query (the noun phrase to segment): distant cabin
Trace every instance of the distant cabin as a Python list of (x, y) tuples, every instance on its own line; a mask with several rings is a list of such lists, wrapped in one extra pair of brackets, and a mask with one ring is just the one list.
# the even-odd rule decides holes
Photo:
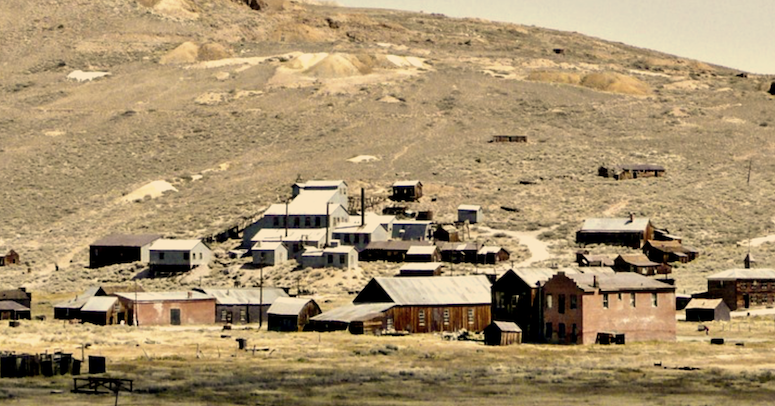
[(4, 249), (0, 248), (0, 266), (8, 266), (18, 264), (20, 261), (19, 254), (12, 249)]
[(582, 250), (576, 252), (576, 263), (581, 267), (613, 267), (615, 262), (605, 255), (593, 255), (587, 250)]
[(269, 241), (265, 242), (257, 241), (251, 249), (252, 259), (252, 264), (259, 266), (275, 266), (287, 262), (288, 258), (288, 250), (284, 243), (280, 242), (275, 242)]
[(614, 261), (614, 265), (613, 267), (616, 272), (631, 272), (647, 276), (651, 276), (659, 274), (667, 274), (671, 273), (671, 268), (669, 265), (651, 261), (645, 254), (624, 254), (618, 256)]
[(215, 323), (233, 324), (266, 323), (268, 319), (268, 310), (275, 301), (289, 296), (282, 288), (264, 286), (263, 288), (234, 289), (212, 288), (194, 288), (196, 292), (202, 293), (215, 298)]
[(30, 308), (22, 305), (14, 301), (10, 300), (0, 300), (0, 320), (12, 320), (31, 319), (31, 312)]
[(686, 307), (686, 321), (693, 322), (718, 321), (730, 321), (730, 309), (721, 298), (717, 299), (697, 299), (695, 298), (690, 301)]
[(525, 143), (528, 141), (528, 137), (525, 135), (493, 135), (491, 142), (501, 143), (502, 142), (510, 142)]
[(483, 212), (481, 206), (477, 205), (461, 205), (457, 207), (458, 217), (458, 222), (463, 222), (467, 221), (471, 224), (479, 223), (483, 221)]
[(97, 268), (116, 264), (129, 263), (138, 261), (148, 263), (150, 258), (149, 252), (149, 248), (152, 243), (162, 237), (161, 235), (149, 234), (132, 235), (122, 234), (111, 234), (94, 242), (90, 245), (89, 268)]
[(169, 273), (186, 272), (199, 266), (208, 265), (212, 258), (212, 251), (200, 240), (159, 239), (153, 242), (149, 248), (150, 259), (149, 262), (152, 274), (163, 273)]
[(499, 246), (484, 246), (480, 248), (477, 254), (477, 262), (481, 264), (494, 264), (505, 261), (508, 261), (510, 257), (510, 253), (505, 249)]
[(402, 266), (399, 270), (399, 275), (397, 276), (403, 277), (426, 276), (441, 276), (443, 264), (439, 262), (427, 262), (423, 263), (408, 263)]
[(308, 249), (302, 254), (300, 263), (302, 268), (324, 268), (328, 267), (344, 269), (354, 269), (358, 268), (358, 252), (353, 246), (338, 246), (326, 248), (322, 250), (318, 249)]
[(626, 246), (634, 248), (641, 248), (646, 241), (653, 239), (654, 229), (649, 218), (631, 216), (623, 218), (589, 218), (585, 220), (581, 228), (576, 234), (576, 242), (580, 244), (605, 244)]
[(297, 331), (304, 331), (309, 323), (310, 318), (321, 314), (321, 310), (317, 303), (312, 299), (308, 298), (297, 298), (283, 297), (276, 300), (268, 310), (268, 330), (273, 331), (284, 331), (288, 332)]
[(485, 345), (494, 346), (502, 346), (521, 343), (521, 339), (522, 331), (516, 323), (504, 321), (494, 321), (484, 329), (484, 341)]
[(418, 246), (417, 245), (410, 247), (406, 254), (405, 259), (406, 262), (441, 262), (441, 252), (439, 248), (435, 245), (427, 246)]
[(415, 201), (419, 199), (423, 196), (423, 184), (418, 180), (412, 180), (408, 181), (399, 181), (392, 184), (392, 194), (391, 199), (397, 201)]
[(611, 178), (618, 180), (635, 179), (649, 177), (663, 177), (665, 174), (665, 169), (663, 166), (648, 164), (629, 164), (627, 165), (621, 165), (610, 167), (601, 166), (598, 171), (598, 176)]
[(461, 242), (460, 234), (456, 227), (452, 225), (439, 225), (436, 229), (433, 234), (433, 238), (438, 241), (451, 242)]

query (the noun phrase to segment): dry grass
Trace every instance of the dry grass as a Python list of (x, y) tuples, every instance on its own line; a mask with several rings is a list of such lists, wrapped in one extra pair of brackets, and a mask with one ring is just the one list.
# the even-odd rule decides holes
[(597, 90), (618, 93), (641, 96), (651, 94), (651, 90), (647, 84), (633, 77), (611, 72), (604, 72), (602, 73), (592, 73), (585, 76), (580, 83), (583, 86)]

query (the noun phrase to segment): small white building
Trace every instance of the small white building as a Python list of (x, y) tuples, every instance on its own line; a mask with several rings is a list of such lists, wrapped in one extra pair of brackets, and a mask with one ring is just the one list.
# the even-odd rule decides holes
[(319, 268), (332, 267), (346, 269), (353, 269), (358, 268), (358, 254), (354, 247), (350, 246), (339, 246), (326, 248), (322, 250), (316, 249), (310, 249), (305, 251), (301, 256), (301, 267)]
[(158, 239), (151, 244), (149, 248), (150, 259), (149, 260), (150, 268), (152, 272), (180, 272), (187, 271), (202, 265), (208, 265), (212, 258), (212, 251), (200, 240), (166, 239)]
[(467, 221), (471, 224), (479, 223), (483, 221), (483, 214), (481, 206), (477, 205), (460, 205), (458, 208), (458, 222), (463, 222)]
[(287, 229), (274, 229), (270, 228), (261, 230), (252, 238), (252, 247), (257, 243), (280, 242), (285, 244), (287, 255), (287, 259), (298, 259), (305, 249), (312, 248), (324, 248), (326, 241), (326, 229)]
[(332, 238), (339, 241), (341, 245), (346, 245), (353, 246), (360, 250), (364, 249), (369, 243), (376, 241), (387, 241), (390, 237), (385, 227), (381, 224), (377, 218), (366, 216), (366, 225), (361, 225), (362, 220), (361, 217), (351, 217), (350, 222), (341, 225), (335, 228), (332, 235)]
[(251, 251), (254, 265), (261, 266), (275, 266), (288, 261), (288, 250), (284, 243), (268, 241), (263, 242), (259, 241), (252, 247)]

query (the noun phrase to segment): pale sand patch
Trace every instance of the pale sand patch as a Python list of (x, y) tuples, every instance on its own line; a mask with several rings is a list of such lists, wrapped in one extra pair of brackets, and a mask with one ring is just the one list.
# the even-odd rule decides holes
[(737, 124), (742, 124), (746, 123), (746, 121), (742, 119), (734, 117), (725, 117), (724, 116), (723, 121), (730, 123)]
[(700, 82), (692, 80), (686, 80), (680, 81), (664, 85), (663, 88), (667, 90), (704, 90), (710, 88), (707, 84)]
[(387, 103), (391, 104), (402, 103), (403, 101), (395, 97), (387, 95), (377, 100), (380, 102)]
[(378, 157), (370, 155), (360, 155), (346, 160), (349, 162), (356, 163), (370, 162), (374, 161), (378, 161), (379, 159)]
[(111, 75), (111, 73), (107, 72), (85, 72), (80, 70), (76, 70), (67, 75), (67, 79), (75, 80), (79, 82), (90, 81), (99, 78)]
[(50, 130), (44, 132), (44, 135), (51, 137), (56, 137), (61, 136), (66, 134), (66, 132), (65, 131), (57, 130)]
[(133, 202), (143, 200), (147, 196), (152, 199), (160, 197), (166, 192), (171, 191), (178, 192), (178, 190), (168, 182), (161, 180), (157, 180), (149, 183), (120, 198), (118, 202)]
[(229, 92), (211, 92), (205, 93), (195, 98), (194, 103), (201, 105), (208, 105), (212, 106), (237, 100), (246, 97), (261, 95), (265, 92), (262, 91), (240, 90), (241, 91)]
[(241, 57), (229, 58), (200, 62), (186, 67), (186, 69), (205, 69), (220, 68), (230, 66), (254, 66), (265, 62), (278, 61), (285, 61), (292, 60), (302, 54), (301, 52), (292, 52), (290, 53), (277, 55), (258, 57)]

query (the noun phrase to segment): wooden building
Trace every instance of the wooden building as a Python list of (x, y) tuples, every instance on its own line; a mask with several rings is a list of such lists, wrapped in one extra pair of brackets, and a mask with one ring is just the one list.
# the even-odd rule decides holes
[(406, 254), (405, 259), (406, 262), (441, 262), (441, 252), (439, 248), (435, 245), (425, 246), (420, 246), (417, 245), (410, 247)]
[(708, 298), (721, 298), (731, 311), (742, 309), (771, 306), (775, 306), (775, 270), (767, 268), (757, 269), (732, 269), (708, 276)]
[(521, 339), (522, 331), (516, 323), (503, 321), (494, 321), (484, 329), (484, 341), (485, 345), (494, 346), (503, 346), (522, 343), (522, 337)]
[(452, 242), (461, 242), (460, 234), (457, 228), (453, 225), (438, 225), (433, 233), (433, 237), (435, 241)]
[(351, 246), (336, 246), (326, 248), (322, 250), (314, 249), (308, 249), (302, 254), (300, 264), (302, 268), (325, 268), (327, 267), (345, 269), (358, 269), (358, 258), (359, 254), (355, 248)]
[(528, 137), (525, 135), (493, 135), (491, 142), (499, 143), (504, 142), (508, 142), (525, 143), (528, 141)]
[(137, 235), (111, 234), (96, 241), (90, 245), (89, 264), (89, 268), (97, 268), (117, 264), (137, 262), (148, 263), (150, 259), (149, 250), (151, 244), (162, 237), (161, 235), (147, 234)]
[(152, 243), (149, 248), (150, 258), (149, 263), (152, 274), (165, 273), (163, 274), (173, 273), (186, 272), (199, 266), (208, 265), (212, 258), (212, 251), (200, 240), (196, 240), (158, 239)]
[(367, 303), (363, 304), (351, 304), (333, 309), (310, 318), (310, 330), (322, 332), (348, 330), (353, 334), (363, 334), (367, 333), (378, 334), (383, 331), (383, 327), (386, 323), (388, 311), (394, 307), (395, 303)]
[(321, 314), (321, 310), (317, 303), (311, 298), (297, 298), (283, 297), (277, 299), (268, 310), (268, 330), (273, 331), (304, 331), (309, 323), (310, 318)]
[(189, 291), (173, 291), (165, 292), (116, 293), (122, 305), (126, 310), (125, 323), (133, 326), (136, 320), (138, 326), (164, 325), (186, 325), (213, 324), (215, 320), (215, 305), (216, 301), (214, 297), (199, 292)]
[(426, 263), (408, 263), (402, 266), (399, 270), (399, 275), (396, 276), (405, 277), (428, 276), (441, 276), (443, 264), (439, 262), (428, 262)]
[[(327, 242), (331, 239), (327, 239), (328, 233), (325, 228), (295, 229), (267, 228), (259, 231), (253, 236), (251, 247), (255, 247), (255, 244), (261, 244), (262, 248), (266, 243), (273, 247), (272, 243), (280, 243), (284, 244), (287, 251), (287, 259), (294, 259), (298, 261), (305, 250), (312, 248), (315, 249), (321, 249), (325, 247)], [(283, 262), (278, 256), (274, 263)], [(278, 247), (277, 250), (281, 251), (282, 249)]]
[(5, 290), (0, 291), (0, 301), (8, 300), (9, 301), (13, 301), (27, 308), (31, 308), (32, 298), (32, 293), (27, 291), (26, 287), (22, 287), (17, 289)]
[(604, 177), (612, 178), (616, 180), (634, 179), (650, 177), (663, 177), (665, 174), (665, 169), (663, 166), (650, 164), (628, 164), (609, 167), (601, 166), (598, 171), (598, 175)]
[(20, 257), (18, 253), (12, 249), (6, 249), (0, 247), (0, 266), (7, 266), (16, 265), (20, 263)]
[(231, 324), (266, 323), (268, 319), (268, 309), (275, 301), (288, 296), (284, 289), (273, 287), (266, 287), (260, 288), (233, 289), (215, 288), (196, 288), (195, 291), (205, 294), (211, 297), (215, 298), (215, 323)]
[(29, 320), (31, 319), (31, 312), (30, 308), (22, 305), (15, 301), (9, 300), (0, 300), (0, 320), (20, 320), (24, 319)]
[(388, 278), (379, 277), (373, 278), (354, 299), (353, 304), (378, 303), (391, 303), (395, 305), (385, 312), (384, 321), (380, 320), (380, 329), (388, 331), (406, 331), (414, 333), (422, 333), (459, 330), (482, 331), (490, 322), (490, 282), (485, 275), (470, 276), (440, 277)]
[(478, 260), (479, 249), (482, 247), (476, 243), (443, 243), (440, 248), (441, 249), (442, 261), (453, 263), (476, 263)]
[(641, 248), (646, 241), (653, 239), (654, 228), (648, 218), (638, 218), (632, 216), (625, 218), (591, 218), (584, 220), (582, 227), (576, 234), (576, 242), (583, 245), (590, 244), (599, 244), (620, 245), (635, 248)]
[(359, 260), (364, 261), (377, 261), (400, 262), (405, 262), (407, 252), (414, 246), (431, 246), (432, 244), (427, 241), (400, 241), (393, 240), (389, 241), (381, 241), (369, 243), (364, 250), (359, 253)]
[(593, 255), (587, 250), (581, 250), (576, 252), (576, 262), (579, 267), (613, 267), (615, 262), (605, 255)]
[(474, 224), (482, 222), (484, 218), (483, 215), (482, 207), (478, 205), (460, 205), (457, 209), (458, 222), (469, 222), (470, 224)]
[(635, 273), (597, 274), (575, 274), (567, 275), (563, 272), (559, 272), (546, 282), (541, 290), (541, 306), (543, 310), (543, 334), (547, 342), (562, 344), (588, 344), (595, 343), (599, 333), (610, 333), (623, 336), (629, 342), (658, 340), (663, 341), (674, 341), (676, 337), (675, 298), (675, 287)]
[(691, 247), (682, 245), (681, 241), (674, 240), (670, 241), (664, 241), (648, 240), (644, 245), (642, 249), (644, 254), (651, 260), (655, 262), (664, 263), (676, 262), (685, 263), (691, 262), (699, 256), (699, 251)]
[(650, 276), (661, 274), (663, 275), (672, 273), (670, 265), (654, 262), (650, 260), (643, 254), (623, 254), (614, 259), (614, 267), (613, 267), (616, 272), (631, 272), (643, 275)]
[(425, 241), (432, 233), (430, 232), (432, 224), (432, 221), (404, 220), (393, 222), (392, 239), (396, 240), (411, 241)]
[(504, 261), (508, 261), (510, 257), (510, 253), (502, 247), (498, 246), (484, 246), (479, 249), (477, 256), (477, 263), (482, 264), (496, 264)]
[(423, 184), (418, 180), (410, 180), (408, 181), (398, 181), (392, 184), (392, 194), (391, 199), (397, 201), (415, 201), (420, 199), (423, 195)]
[(283, 242), (274, 242), (268, 241), (264, 242), (258, 241), (251, 247), (252, 264), (260, 267), (267, 266), (272, 266), (279, 265), (288, 261), (289, 253), (287, 248)]
[(696, 298), (691, 300), (685, 309), (686, 313), (686, 321), (693, 322), (720, 321), (730, 321), (730, 309), (721, 298), (715, 299), (698, 299)]
[(89, 298), (81, 308), (79, 318), (82, 322), (100, 325), (108, 325), (119, 324), (123, 321), (126, 322), (126, 308), (122, 306), (117, 297), (113, 296), (94, 296)]

